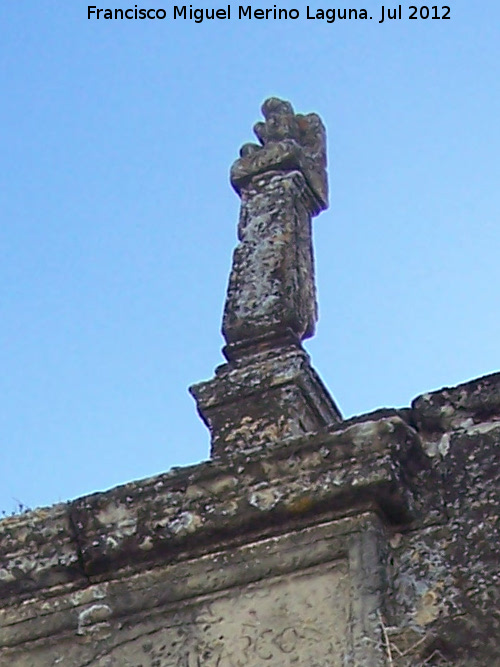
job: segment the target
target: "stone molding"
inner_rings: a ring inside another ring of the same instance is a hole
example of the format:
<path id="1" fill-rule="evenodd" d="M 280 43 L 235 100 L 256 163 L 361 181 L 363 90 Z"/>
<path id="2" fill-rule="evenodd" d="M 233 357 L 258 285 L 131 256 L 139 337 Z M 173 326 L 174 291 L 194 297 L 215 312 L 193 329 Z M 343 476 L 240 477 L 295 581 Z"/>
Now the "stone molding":
<path id="1" fill-rule="evenodd" d="M 204 613 L 207 605 L 243 590 L 246 598 L 272 587 L 275 581 L 285 581 L 292 590 L 298 578 L 313 582 L 342 570 L 345 583 L 336 604 L 345 605 L 345 613 L 336 620 L 343 625 L 322 636 L 317 625 L 312 627 L 315 643 L 327 643 L 330 636 L 338 633 L 337 655 L 332 657 L 332 665 L 359 665 L 384 666 L 385 662 L 380 639 L 380 625 L 375 612 L 381 608 L 385 585 L 381 555 L 385 553 L 387 540 L 383 526 L 375 514 L 366 512 L 359 515 L 316 525 L 237 546 L 226 547 L 204 557 L 155 567 L 136 574 L 92 584 L 80 591 L 67 591 L 60 587 L 57 597 L 32 599 L 21 610 L 8 608 L 0 612 L 0 658 L 9 660 L 12 667 L 28 665 L 31 653 L 39 655 L 59 653 L 70 658 L 75 665 L 101 665 L 97 660 L 118 650 L 125 637 L 131 644 L 140 633 L 131 630 L 146 625 L 147 635 L 169 625 L 169 618 L 181 617 L 198 625 L 197 609 Z M 292 625 L 290 629 L 300 634 L 301 627 Z M 285 650 L 280 664 L 287 665 Z M 220 618 L 221 627 L 229 619 Z M 195 651 L 200 653 L 201 647 L 198 641 Z M 214 649 L 208 643 L 203 649 Z M 338 614 L 333 607 L 329 614 Z M 212 665 L 208 655 L 206 664 Z"/>
<path id="2" fill-rule="evenodd" d="M 105 656 L 94 661 L 96 644 L 105 652 L 124 629 L 150 621 L 152 633 L 177 609 L 192 631 L 199 627 L 189 621 L 195 607 L 210 595 L 221 602 L 261 578 L 322 575 L 322 563 L 340 563 L 347 553 L 366 560 L 357 564 L 347 555 L 355 581 L 365 581 L 366 593 L 351 587 L 349 646 L 346 665 L 383 665 L 390 649 L 396 667 L 423 665 L 459 667 L 494 665 L 500 656 L 495 612 L 498 608 L 498 472 L 500 433 L 500 373 L 416 398 L 410 409 L 379 411 L 354 418 L 325 430 L 171 472 L 45 509 L 40 509 L 0 521 L 0 664 L 21 667 L 53 665 L 57 651 L 79 651 L 74 667 L 106 667 Z M 270 566 L 267 557 L 286 547 L 291 549 L 282 566 Z M 312 537 L 333 530 L 339 547 Z M 360 658 L 362 651 L 374 651 L 374 656 Z M 379 585 L 368 576 L 376 569 Z M 132 643 L 139 635 L 124 634 Z"/>
<path id="3" fill-rule="evenodd" d="M 228 540 L 280 530 L 288 522 L 298 524 L 319 521 L 321 516 L 341 516 L 371 509 L 396 522 L 410 518 L 416 502 L 400 461 L 411 456 L 421 470 L 428 466 L 427 458 L 422 455 L 418 434 L 398 417 L 356 424 L 335 432 L 309 436 L 276 444 L 263 459 L 259 450 L 234 455 L 223 461 L 211 461 L 117 487 L 108 492 L 95 494 L 46 510 L 39 510 L 0 522 L 3 567 L 0 585 L 1 597 L 31 595 L 34 591 L 72 582 L 75 587 L 87 586 L 89 576 L 108 576 L 121 568 L 137 570 L 163 559 L 182 559 L 186 553 L 203 553 Z"/>

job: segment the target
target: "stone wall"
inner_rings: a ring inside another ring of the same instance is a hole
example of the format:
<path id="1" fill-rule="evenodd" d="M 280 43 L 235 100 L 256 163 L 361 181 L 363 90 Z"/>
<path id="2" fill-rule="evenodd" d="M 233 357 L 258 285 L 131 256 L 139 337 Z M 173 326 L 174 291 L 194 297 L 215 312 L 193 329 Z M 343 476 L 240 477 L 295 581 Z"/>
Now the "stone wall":
<path id="1" fill-rule="evenodd" d="M 289 665 L 336 666 L 500 665 L 499 573 L 497 548 L 499 541 L 498 501 L 500 422 L 500 373 L 417 398 L 409 409 L 380 411 L 341 423 L 319 432 L 161 475 L 66 503 L 4 519 L 0 524 L 0 665 L 7 667 L 84 666 L 161 667 Z"/>

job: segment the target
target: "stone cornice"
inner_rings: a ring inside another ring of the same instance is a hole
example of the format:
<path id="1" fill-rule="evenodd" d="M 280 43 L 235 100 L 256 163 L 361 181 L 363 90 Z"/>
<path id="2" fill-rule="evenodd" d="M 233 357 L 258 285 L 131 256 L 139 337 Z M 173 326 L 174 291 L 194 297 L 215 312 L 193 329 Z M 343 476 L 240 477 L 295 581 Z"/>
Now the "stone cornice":
<path id="1" fill-rule="evenodd" d="M 414 499 L 401 462 L 410 457 L 421 466 L 426 465 L 417 433 L 398 417 L 394 416 L 376 421 L 361 422 L 331 433 L 314 434 L 267 447 L 265 459 L 260 449 L 232 456 L 223 461 L 217 459 L 117 487 L 107 492 L 86 496 L 71 502 L 9 518 L 0 523 L 1 551 L 0 589 L 2 597 L 30 595 L 37 590 L 69 585 L 78 588 L 88 584 L 89 578 L 115 576 L 120 569 L 135 570 L 220 548 L 224 541 L 244 541 L 255 535 L 271 534 L 287 524 L 307 525 L 331 516 L 345 516 L 371 509 L 393 522 L 411 520 Z"/>

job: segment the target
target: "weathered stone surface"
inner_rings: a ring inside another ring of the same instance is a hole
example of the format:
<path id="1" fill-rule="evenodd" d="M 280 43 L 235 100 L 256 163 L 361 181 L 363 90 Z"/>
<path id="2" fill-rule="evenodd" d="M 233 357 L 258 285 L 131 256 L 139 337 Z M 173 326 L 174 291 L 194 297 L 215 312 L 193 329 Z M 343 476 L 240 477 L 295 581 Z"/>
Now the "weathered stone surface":
<path id="1" fill-rule="evenodd" d="M 500 420 L 500 373 L 495 373 L 452 388 L 445 388 L 435 392 L 423 394 L 412 402 L 412 419 L 420 432 L 426 435 L 429 441 L 439 442 L 431 436 L 445 433 L 455 429 L 472 429 L 475 423 L 487 423 Z M 440 444 L 441 449 L 447 449 L 446 440 Z"/>
<path id="2" fill-rule="evenodd" d="M 224 353 L 229 363 L 217 369 L 215 378 L 191 387 L 198 411 L 212 433 L 212 456 L 225 456 L 234 451 L 248 449 L 321 429 L 341 420 L 340 412 L 312 367 L 301 345 L 302 340 L 314 334 L 317 312 L 312 241 L 311 218 L 327 205 L 326 154 L 325 129 L 316 114 L 295 115 L 289 102 L 272 98 L 263 104 L 264 123 L 258 123 L 254 129 L 263 146 L 246 144 L 231 171 L 231 181 L 242 199 L 238 231 L 239 245 L 235 248 L 223 318 L 222 331 L 227 343 Z"/>
<path id="3" fill-rule="evenodd" d="M 311 217 L 327 206 L 326 137 L 324 126 L 316 114 L 295 115 L 290 102 L 270 98 L 262 107 L 265 122 L 256 124 L 255 131 L 263 146 L 247 144 L 241 149 L 242 156 L 231 168 L 231 180 L 242 200 L 238 232 L 239 244 L 235 250 L 223 318 L 222 331 L 227 342 L 226 355 L 230 359 L 240 355 L 248 347 L 256 343 L 279 341 L 290 334 L 298 340 L 313 336 L 317 317 L 311 227 Z"/>
<path id="4" fill-rule="evenodd" d="M 328 206 L 328 187 L 326 171 L 327 160 L 326 153 L 326 134 L 324 126 L 318 115 L 313 113 L 305 115 L 295 114 L 291 103 L 271 97 L 262 105 L 262 112 L 266 122 L 258 122 L 254 127 L 254 131 L 261 144 L 245 144 L 240 151 L 241 158 L 234 163 L 231 170 L 231 181 L 237 192 L 241 192 L 242 188 L 254 177 L 269 171 L 301 171 L 305 177 L 314 199 L 313 210 L 316 213 Z"/>
<path id="5" fill-rule="evenodd" d="M 195 385 L 189 389 L 196 399 L 199 412 L 212 433 L 212 456 L 225 456 L 233 452 L 278 443 L 287 438 L 295 437 L 324 428 L 342 419 L 338 409 L 318 376 L 310 365 L 309 358 L 305 351 L 295 346 L 290 346 L 269 350 L 218 368 L 214 380 Z"/>
<path id="6" fill-rule="evenodd" d="M 313 335 L 317 318 L 311 231 L 311 219 L 306 200 L 307 189 L 304 177 L 298 171 L 284 174 L 274 172 L 252 180 L 242 193 L 242 203 L 238 228 L 239 244 L 234 253 L 223 319 L 223 333 L 228 344 L 227 351 L 230 357 L 236 355 L 239 348 L 251 347 L 254 342 L 279 340 L 290 330 L 299 340 Z"/>
<path id="7" fill-rule="evenodd" d="M 238 540 L 240 535 L 279 531 L 286 525 L 331 516 L 374 509 L 393 523 L 410 518 L 419 507 L 413 479 L 408 476 L 405 460 L 414 460 L 418 475 L 430 466 L 422 456 L 420 438 L 398 416 L 355 424 L 334 432 L 292 439 L 276 445 L 262 458 L 262 449 L 236 454 L 224 461 L 212 461 L 117 487 L 109 492 L 90 495 L 48 511 L 39 510 L 1 522 L 0 527 L 9 533 L 11 543 L 17 545 L 12 557 L 5 559 L 5 584 L 0 589 L 3 599 L 17 600 L 35 581 L 40 589 L 69 582 L 74 587 L 86 586 L 89 578 L 124 569 L 140 570 L 156 562 L 182 560 L 186 555 L 202 554 L 215 548 L 224 540 Z M 36 549 L 24 540 L 27 525 L 35 525 L 39 517 L 43 517 L 36 533 L 44 549 Z M 52 538 L 59 527 L 72 527 L 66 541 Z M 18 563 L 30 560 L 29 578 L 25 573 L 16 578 Z M 56 564 L 56 576 L 46 578 L 47 560 Z"/>
<path id="8" fill-rule="evenodd" d="M 494 394 L 500 387 L 499 374 L 416 399 L 411 410 L 387 410 L 361 416 L 317 434 L 306 435 L 143 480 L 47 510 L 39 510 L 0 522 L 3 578 L 0 601 L 0 665 L 8 667 L 91 666 L 173 667 L 179 665 L 247 665 L 273 663 L 375 667 L 496 667 L 500 665 L 498 519 L 500 420 L 496 422 L 491 397 L 485 396 L 486 411 L 475 397 L 486 387 Z M 468 412 L 464 418 L 425 421 L 429 412 L 455 402 L 458 395 Z M 447 435 L 446 446 L 435 447 Z"/>
<path id="9" fill-rule="evenodd" d="M 203 553 L 219 544 L 221 540 L 234 539 L 248 531 L 275 531 L 289 522 L 308 521 L 311 515 L 341 515 L 348 511 L 375 508 L 392 522 L 410 516 L 415 508 L 415 496 L 411 486 L 402 481 L 401 459 L 420 446 L 419 438 L 402 422 L 396 418 L 376 423 L 355 425 L 344 431 L 310 440 L 304 438 L 287 442 L 270 450 L 264 461 L 259 450 L 234 457 L 222 463 L 209 463 L 118 488 L 106 494 L 97 494 L 75 501 L 71 506 L 71 520 L 77 528 L 81 560 L 89 577 L 122 567 L 143 567 L 159 558 L 172 560 L 182 558 L 184 553 Z M 363 452 L 360 460 L 354 459 L 356 452 Z"/>
<path id="10" fill-rule="evenodd" d="M 408 418 L 420 431 L 423 446 L 432 461 L 439 480 L 444 504 L 444 516 L 426 528 L 398 533 L 392 538 L 393 554 L 389 577 L 393 585 L 392 615 L 388 616 L 390 638 L 394 645 L 395 664 L 404 667 L 419 665 L 450 665 L 454 667 L 500 665 L 500 564 L 498 550 L 500 539 L 499 501 L 500 497 L 500 374 L 494 374 L 453 388 L 425 394 L 414 401 Z"/>
<path id="11" fill-rule="evenodd" d="M 69 582 L 80 584 L 85 580 L 79 561 L 77 548 L 66 505 L 60 503 L 50 508 L 39 509 L 3 519 L 0 523 L 0 600 L 13 595 L 20 596 L 41 589 Z"/>
<path id="12" fill-rule="evenodd" d="M 355 518 L 347 518 L 257 541 L 240 547 L 226 548 L 198 559 L 148 570 L 138 574 L 90 585 L 83 591 L 28 602 L 21 615 L 12 610 L 0 616 L 0 660 L 12 667 L 45 666 L 62 663 L 77 667 L 92 665 L 103 667 L 176 667 L 180 665 L 260 665 L 270 661 L 284 666 L 297 664 L 324 665 L 326 656 L 331 666 L 370 664 L 375 667 L 384 664 L 380 643 L 380 629 L 372 613 L 380 605 L 383 583 L 378 544 L 384 537 L 383 529 L 375 515 L 367 513 Z"/>

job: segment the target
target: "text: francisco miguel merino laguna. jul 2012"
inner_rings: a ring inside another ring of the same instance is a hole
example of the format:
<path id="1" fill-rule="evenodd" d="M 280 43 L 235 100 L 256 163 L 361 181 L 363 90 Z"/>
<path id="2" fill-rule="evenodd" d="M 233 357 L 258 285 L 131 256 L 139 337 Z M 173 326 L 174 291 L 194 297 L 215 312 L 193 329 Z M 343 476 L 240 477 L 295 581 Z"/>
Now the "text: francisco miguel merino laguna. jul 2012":
<path id="1" fill-rule="evenodd" d="M 394 7 L 380 6 L 378 13 L 364 8 L 316 8 L 308 5 L 304 10 L 293 8 L 280 8 L 275 5 L 265 8 L 257 8 L 251 5 L 233 7 L 229 5 L 223 8 L 211 8 L 193 7 L 193 5 L 173 6 L 168 11 L 164 8 L 143 8 L 136 5 L 132 8 L 100 8 L 96 6 L 88 6 L 88 19 L 135 20 L 153 19 L 188 20 L 199 24 L 207 20 L 229 20 L 233 19 L 244 20 L 295 20 L 302 18 L 309 20 L 322 20 L 328 23 L 333 23 L 337 20 L 376 20 L 381 24 L 388 20 L 400 20 L 404 19 L 417 20 L 439 20 L 451 18 L 451 6 L 439 6 L 415 5 L 407 6 L 399 5 Z"/>

